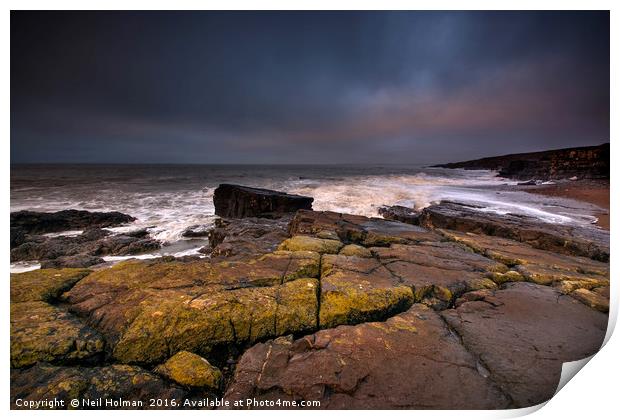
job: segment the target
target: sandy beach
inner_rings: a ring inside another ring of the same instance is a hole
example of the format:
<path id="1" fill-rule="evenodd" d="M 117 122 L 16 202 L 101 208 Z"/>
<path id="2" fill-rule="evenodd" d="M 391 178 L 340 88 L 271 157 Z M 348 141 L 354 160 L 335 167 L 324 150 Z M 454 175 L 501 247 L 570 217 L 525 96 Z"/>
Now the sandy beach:
<path id="1" fill-rule="evenodd" d="M 583 180 L 579 181 L 570 181 L 562 182 L 552 185 L 526 186 L 519 187 L 527 192 L 554 197 L 561 197 L 568 198 L 593 204 L 598 206 L 605 210 L 595 216 L 598 217 L 597 225 L 604 229 L 609 230 L 610 226 L 610 217 L 609 213 L 610 207 L 610 188 L 609 180 Z"/>

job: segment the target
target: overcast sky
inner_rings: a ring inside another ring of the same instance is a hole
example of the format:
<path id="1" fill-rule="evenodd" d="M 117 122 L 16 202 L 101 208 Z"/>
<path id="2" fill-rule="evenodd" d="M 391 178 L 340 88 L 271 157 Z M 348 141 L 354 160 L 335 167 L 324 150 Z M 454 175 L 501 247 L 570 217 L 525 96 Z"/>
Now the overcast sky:
<path id="1" fill-rule="evenodd" d="M 605 12 L 294 12 L 11 12 L 11 162 L 220 163 L 437 163 L 499 154 L 596 144 L 609 141 L 609 14 Z"/>

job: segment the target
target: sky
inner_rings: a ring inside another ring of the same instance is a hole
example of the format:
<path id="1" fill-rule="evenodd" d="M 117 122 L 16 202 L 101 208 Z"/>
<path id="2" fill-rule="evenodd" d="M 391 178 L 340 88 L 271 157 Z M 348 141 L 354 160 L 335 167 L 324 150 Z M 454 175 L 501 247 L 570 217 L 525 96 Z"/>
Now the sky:
<path id="1" fill-rule="evenodd" d="M 609 12 L 61 12 L 12 12 L 11 17 L 11 163 L 128 163 L 367 164 L 423 164 L 448 162 L 510 153 L 599 144 L 609 141 Z"/>

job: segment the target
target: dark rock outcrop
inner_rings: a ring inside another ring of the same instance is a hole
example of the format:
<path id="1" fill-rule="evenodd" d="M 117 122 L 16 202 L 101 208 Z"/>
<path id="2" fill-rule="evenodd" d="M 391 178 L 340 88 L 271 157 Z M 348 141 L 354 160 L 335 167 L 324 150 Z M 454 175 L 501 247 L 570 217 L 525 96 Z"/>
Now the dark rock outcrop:
<path id="1" fill-rule="evenodd" d="M 158 241 L 144 236 L 141 231 L 131 232 L 127 234 L 115 234 L 99 228 L 94 228 L 83 231 L 82 235 L 49 237 L 41 235 L 27 235 L 23 243 L 11 250 L 11 262 L 20 261 L 30 261 L 35 260 L 42 261 L 43 268 L 74 267 L 85 267 L 101 263 L 101 256 L 112 255 L 134 255 L 159 249 L 162 244 Z"/>
<path id="2" fill-rule="evenodd" d="M 313 198 L 304 196 L 296 195 L 270 190 L 231 184 L 222 184 L 215 190 L 213 198 L 215 209 L 215 214 L 221 217 L 230 218 L 259 217 L 276 217 L 284 213 L 291 213 L 301 209 L 312 209 Z"/>
<path id="3" fill-rule="evenodd" d="M 434 167 L 473 169 L 478 170 L 482 169 L 499 171 L 499 176 L 522 180 L 538 179 L 542 180 L 559 179 L 566 179 L 574 176 L 583 179 L 610 179 L 610 147 L 609 142 L 598 146 L 594 146 L 562 149 L 530 153 L 514 154 L 438 165 Z"/>
<path id="4" fill-rule="evenodd" d="M 231 219 L 216 219 L 215 226 L 208 233 L 209 246 L 200 251 L 217 259 L 236 259 L 269 253 L 276 250 L 279 244 L 288 237 L 288 224 L 290 220 L 290 215 L 285 215 L 276 219 L 257 218 Z"/>
<path id="5" fill-rule="evenodd" d="M 64 210 L 57 212 L 51 213 L 28 211 L 20 211 L 11 213 L 10 218 L 10 224 L 12 229 L 16 229 L 26 234 L 38 234 L 76 230 L 95 227 L 102 228 L 122 225 L 134 221 L 135 218 L 127 214 L 116 212 L 92 212 L 80 210 Z"/>
<path id="6" fill-rule="evenodd" d="M 101 257 L 84 254 L 73 255 L 60 257 L 56 259 L 50 260 L 41 261 L 41 269 L 54 268 L 84 268 L 104 263 L 106 261 Z"/>
<path id="7" fill-rule="evenodd" d="M 551 224 L 543 222 L 533 217 L 509 214 L 502 215 L 479 211 L 475 206 L 455 202 L 443 201 L 438 204 L 432 205 L 422 210 L 419 219 L 419 224 L 430 229 L 447 229 L 465 232 L 478 233 L 501 237 L 527 243 L 533 247 L 569 255 L 583 256 L 605 262 L 609 260 L 609 232 L 600 229 L 558 224 Z"/>
<path id="8" fill-rule="evenodd" d="M 412 208 L 407 207 L 398 205 L 393 206 L 384 206 L 379 208 L 378 212 L 384 219 L 388 220 L 399 221 L 401 222 L 415 225 L 418 224 L 419 212 Z"/>

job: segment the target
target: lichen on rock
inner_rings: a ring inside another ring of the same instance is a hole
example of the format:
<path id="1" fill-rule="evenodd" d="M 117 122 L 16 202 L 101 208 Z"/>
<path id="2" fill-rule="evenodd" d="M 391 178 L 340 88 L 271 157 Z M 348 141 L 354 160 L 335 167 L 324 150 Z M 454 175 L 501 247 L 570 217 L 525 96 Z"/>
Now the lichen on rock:
<path id="1" fill-rule="evenodd" d="M 220 389 L 223 383 L 223 377 L 221 372 L 218 368 L 213 366 L 205 359 L 193 353 L 185 351 L 180 351 L 170 358 L 163 364 L 157 367 L 156 372 L 166 377 L 183 386 L 190 387 L 207 388 L 211 390 L 216 391 Z"/>

